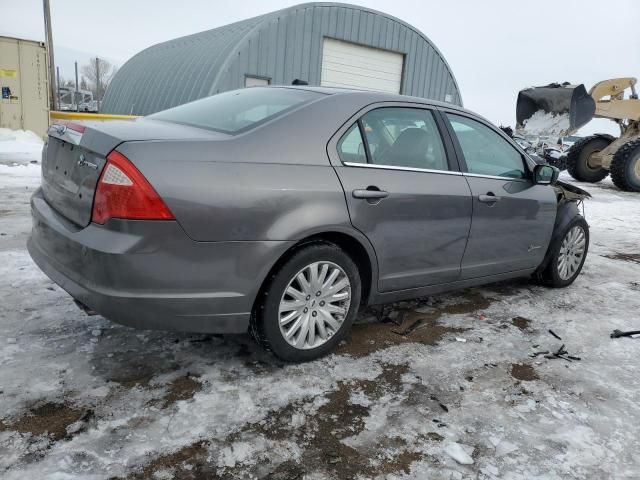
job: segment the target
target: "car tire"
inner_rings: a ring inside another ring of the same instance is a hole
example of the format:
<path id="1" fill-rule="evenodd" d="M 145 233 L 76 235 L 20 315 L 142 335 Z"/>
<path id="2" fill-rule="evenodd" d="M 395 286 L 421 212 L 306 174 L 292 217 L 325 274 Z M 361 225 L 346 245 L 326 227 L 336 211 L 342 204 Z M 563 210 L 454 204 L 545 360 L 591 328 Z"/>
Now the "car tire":
<path id="1" fill-rule="evenodd" d="M 640 192 L 640 139 L 636 139 L 628 142 L 618 149 L 613 158 L 611 166 L 611 175 L 613 183 L 622 190 L 633 192 Z"/>
<path id="2" fill-rule="evenodd" d="M 553 288 L 561 288 L 572 284 L 580 273 L 588 252 L 589 242 L 589 227 L 585 219 L 581 215 L 577 215 L 564 227 L 562 233 L 555 238 L 549 248 L 550 255 L 547 263 L 544 269 L 537 274 L 537 278 L 545 285 Z M 583 242 L 583 247 L 580 256 L 576 255 L 580 252 L 579 244 L 581 238 Z"/>
<path id="3" fill-rule="evenodd" d="M 328 242 L 316 242 L 300 247 L 272 274 L 263 290 L 252 315 L 251 332 L 256 340 L 280 359 L 291 362 L 303 362 L 317 359 L 332 351 L 348 332 L 357 314 L 361 296 L 361 281 L 358 268 L 350 256 L 336 245 Z M 303 276 L 309 288 L 300 282 L 299 275 Z M 314 281 L 312 276 L 315 268 L 319 280 Z"/>
<path id="4" fill-rule="evenodd" d="M 613 137 L 602 135 L 594 135 L 582 139 L 576 142 L 570 149 L 567 156 L 567 169 L 570 175 L 576 180 L 584 182 L 595 183 L 601 181 L 610 173 L 605 169 L 601 167 L 594 168 L 590 167 L 588 162 L 591 155 L 608 147 L 613 142 Z"/>

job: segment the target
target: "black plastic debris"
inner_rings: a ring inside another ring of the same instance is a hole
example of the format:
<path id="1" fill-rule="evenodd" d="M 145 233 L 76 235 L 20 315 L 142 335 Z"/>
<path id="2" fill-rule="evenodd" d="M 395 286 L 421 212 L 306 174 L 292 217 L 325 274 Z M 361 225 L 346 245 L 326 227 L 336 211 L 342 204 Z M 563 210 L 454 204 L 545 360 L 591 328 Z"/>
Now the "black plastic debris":
<path id="1" fill-rule="evenodd" d="M 575 361 L 579 361 L 582 359 L 579 357 L 569 355 L 565 348 L 565 344 L 561 344 L 563 345 L 556 351 L 547 355 L 543 356 L 548 359 L 562 359 L 570 362 Z"/>
<path id="2" fill-rule="evenodd" d="M 550 329 L 548 330 L 550 334 L 559 340 L 561 340 L 563 339 Z"/>
<path id="3" fill-rule="evenodd" d="M 610 335 L 611 339 L 612 338 L 631 337 L 636 335 L 640 335 L 640 330 L 630 331 L 628 331 L 624 332 L 617 329 L 615 329 Z"/>

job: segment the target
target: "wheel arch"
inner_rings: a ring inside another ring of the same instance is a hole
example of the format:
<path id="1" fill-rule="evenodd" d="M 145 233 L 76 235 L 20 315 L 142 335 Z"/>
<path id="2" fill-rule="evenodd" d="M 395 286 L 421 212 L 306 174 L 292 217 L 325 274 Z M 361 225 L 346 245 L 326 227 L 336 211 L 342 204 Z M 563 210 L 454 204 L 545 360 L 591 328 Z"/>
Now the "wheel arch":
<path id="1" fill-rule="evenodd" d="M 306 245 L 321 242 L 328 242 L 337 245 L 349 255 L 357 265 L 361 277 L 362 287 L 362 302 L 368 305 L 376 292 L 378 272 L 377 258 L 374 249 L 366 237 L 360 233 L 351 229 L 339 228 L 314 232 L 309 232 L 289 248 L 275 261 L 262 281 L 253 301 L 252 312 L 257 307 L 262 295 L 272 278 L 274 274 L 291 255 Z"/>
<path id="2" fill-rule="evenodd" d="M 551 237 L 543 260 L 536 270 L 535 274 L 541 272 L 546 268 L 553 253 L 551 249 L 554 244 L 571 220 L 580 214 L 577 202 L 573 201 L 565 201 L 559 205 L 553 229 L 553 232 Z"/>

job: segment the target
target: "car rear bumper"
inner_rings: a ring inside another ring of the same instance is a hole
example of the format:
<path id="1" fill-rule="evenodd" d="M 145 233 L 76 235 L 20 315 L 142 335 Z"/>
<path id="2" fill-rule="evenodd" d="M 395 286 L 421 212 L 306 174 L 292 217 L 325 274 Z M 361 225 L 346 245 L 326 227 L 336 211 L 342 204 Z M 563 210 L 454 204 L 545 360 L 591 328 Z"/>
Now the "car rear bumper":
<path id="1" fill-rule="evenodd" d="M 43 272 L 81 303 L 110 320 L 136 328 L 187 331 L 209 333 L 241 333 L 247 330 L 253 303 L 263 280 L 274 263 L 290 246 L 291 242 L 278 241 L 234 242 L 199 242 L 191 240 L 176 221 L 145 221 L 111 220 L 104 226 L 92 224 L 85 228 L 78 228 L 52 209 L 38 190 L 31 199 L 33 229 L 27 245 L 30 255 Z"/>

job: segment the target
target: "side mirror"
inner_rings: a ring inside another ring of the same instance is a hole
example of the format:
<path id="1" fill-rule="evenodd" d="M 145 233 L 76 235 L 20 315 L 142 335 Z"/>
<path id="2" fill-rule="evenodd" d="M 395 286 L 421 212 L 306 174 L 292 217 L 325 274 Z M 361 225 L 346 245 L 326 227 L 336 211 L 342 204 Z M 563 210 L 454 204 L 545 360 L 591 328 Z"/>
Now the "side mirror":
<path id="1" fill-rule="evenodd" d="M 544 185 L 552 185 L 556 183 L 558 179 L 560 171 L 559 169 L 550 165 L 543 164 L 545 165 L 537 164 L 533 170 L 534 182 L 535 184 Z"/>

